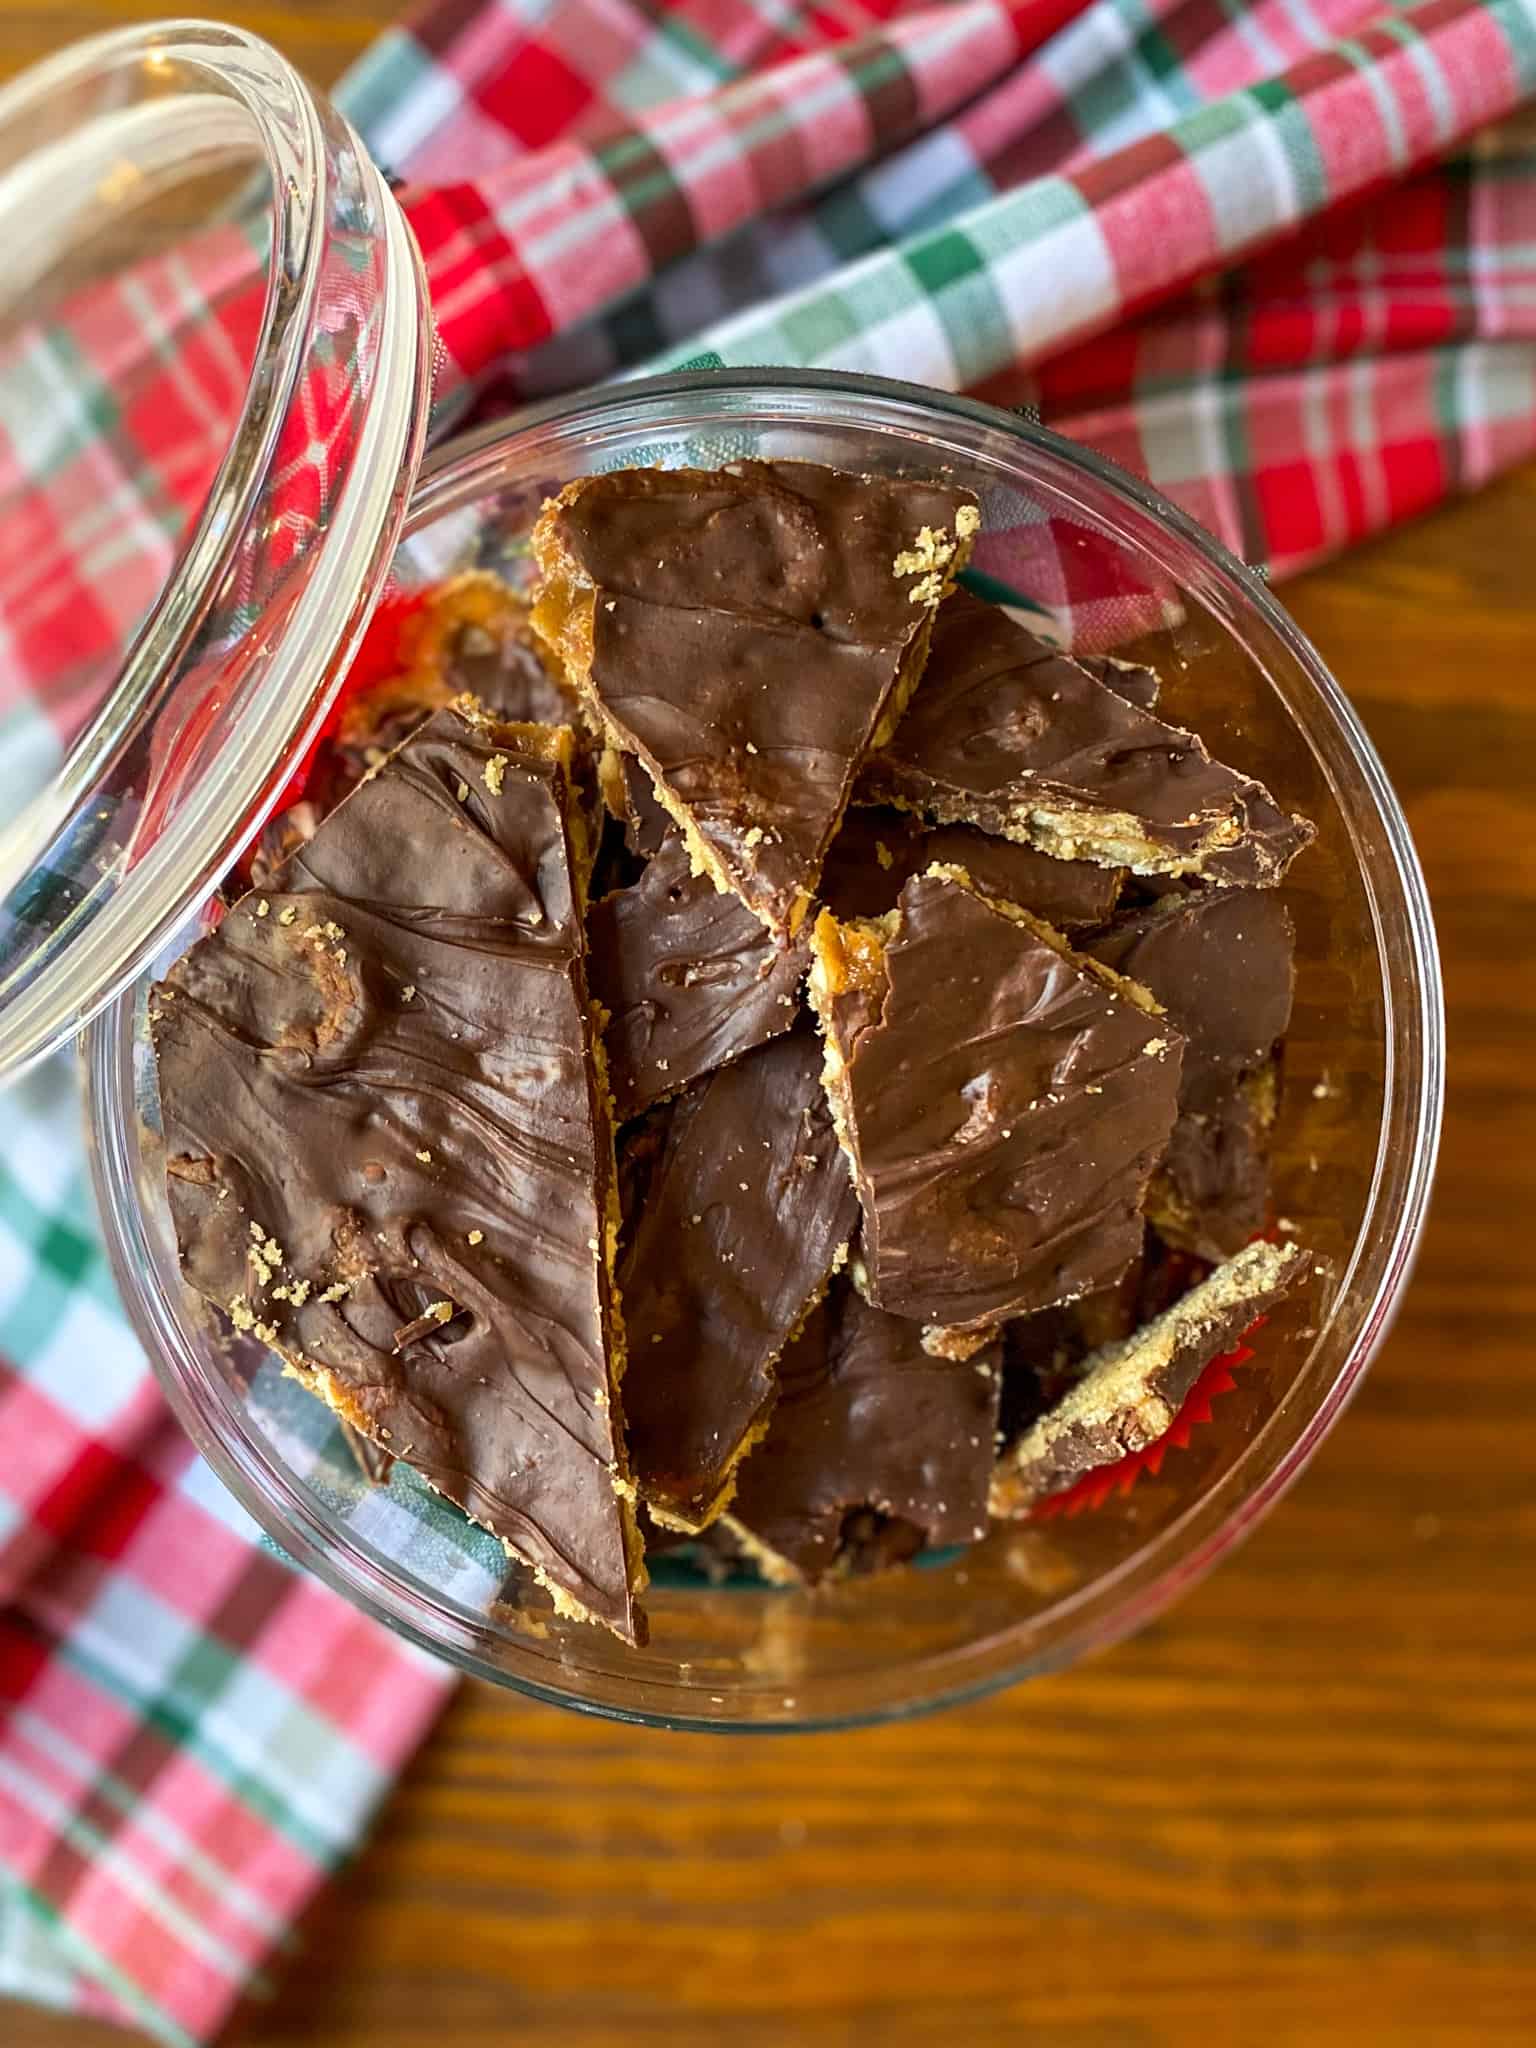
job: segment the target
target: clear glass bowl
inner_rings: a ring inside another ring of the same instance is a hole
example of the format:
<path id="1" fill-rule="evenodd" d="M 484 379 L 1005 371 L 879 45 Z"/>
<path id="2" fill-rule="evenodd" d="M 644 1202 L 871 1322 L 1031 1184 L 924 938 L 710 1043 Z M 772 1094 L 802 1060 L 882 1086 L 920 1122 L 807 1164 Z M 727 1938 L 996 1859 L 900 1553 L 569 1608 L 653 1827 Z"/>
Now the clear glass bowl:
<path id="1" fill-rule="evenodd" d="M 1049 611 L 1070 591 L 1099 641 L 1130 629 L 1165 676 L 1165 708 L 1318 822 L 1319 841 L 1296 865 L 1286 891 L 1298 928 L 1298 990 L 1276 1154 L 1277 1210 L 1325 1265 L 1310 1294 L 1273 1314 L 1213 1419 L 1126 1494 L 1084 1514 L 999 1527 L 981 1544 L 908 1569 L 806 1592 L 708 1581 L 662 1559 L 649 1601 L 653 1639 L 643 1652 L 553 1616 L 493 1545 L 397 1468 L 387 1489 L 367 1484 L 325 1413 L 248 1340 L 232 1340 L 181 1284 L 163 1190 L 142 981 L 91 1027 L 89 1087 L 97 1188 L 118 1286 L 171 1402 L 218 1473 L 281 1547 L 364 1610 L 464 1668 L 542 1699 L 648 1725 L 728 1729 L 812 1728 L 902 1715 L 1058 1667 L 1140 1625 L 1209 1568 L 1278 1497 L 1324 1438 L 1379 1343 L 1408 1271 L 1431 1179 L 1441 1100 L 1442 1016 L 1432 925 L 1408 830 L 1371 746 L 1318 656 L 1257 580 L 1165 501 L 1095 457 L 1017 418 L 958 398 L 853 377 L 767 372 L 671 376 L 550 403 L 447 448 L 422 472 L 394 573 L 408 587 L 478 563 L 527 579 L 526 536 L 545 496 L 573 477 L 630 463 L 718 462 L 734 455 L 802 456 L 863 470 L 951 475 L 980 494 L 988 519 L 982 569 Z"/>

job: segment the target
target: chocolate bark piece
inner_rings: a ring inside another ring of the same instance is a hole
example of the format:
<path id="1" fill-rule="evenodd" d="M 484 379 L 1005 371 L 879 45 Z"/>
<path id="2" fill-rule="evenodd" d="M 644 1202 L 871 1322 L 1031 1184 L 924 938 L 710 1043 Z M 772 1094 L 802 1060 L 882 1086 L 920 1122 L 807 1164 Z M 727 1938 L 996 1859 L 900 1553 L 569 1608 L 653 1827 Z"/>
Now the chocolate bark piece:
<path id="1" fill-rule="evenodd" d="M 936 869 L 905 884 L 895 913 L 878 923 L 841 925 L 826 912 L 816 922 L 810 992 L 826 1038 L 825 1082 L 854 1171 L 863 1215 L 862 1252 L 876 1304 L 948 1331 L 987 1329 L 993 1322 L 1065 1301 L 1114 1280 L 1141 1247 L 1143 1194 L 1174 1120 L 1179 1072 L 1180 1038 L 1144 990 L 1068 953 L 1063 939 L 1023 911 L 978 896 L 957 871 Z"/>
<path id="2" fill-rule="evenodd" d="M 653 1170 L 619 1275 L 629 1339 L 624 1390 L 631 1460 L 642 1492 L 656 1518 L 693 1529 L 712 1521 L 730 1495 L 738 1462 L 767 1425 L 776 1389 L 775 1364 L 843 1259 L 858 1216 L 856 1199 L 819 1084 L 820 1042 L 808 1022 L 699 1084 L 673 1106 L 663 1155 Z"/>
<path id="3" fill-rule="evenodd" d="M 334 813 L 292 861 L 284 890 L 244 897 L 174 968 L 151 1001 L 173 1218 L 187 1283 L 277 1352 L 347 1422 L 420 1473 L 530 1565 L 563 1612 L 597 1618 L 631 1641 L 641 1629 L 633 1594 L 641 1576 L 614 1391 L 623 1338 L 611 1286 L 614 1163 L 585 971 L 571 838 L 581 819 L 569 784 L 570 732 L 503 724 L 456 710 L 440 713 Z"/>
<path id="4" fill-rule="evenodd" d="M 781 948 L 736 897 L 719 894 L 708 877 L 693 875 L 683 837 L 675 828 L 637 882 L 592 904 L 587 925 L 592 989 L 607 1014 L 604 1033 L 615 1116 L 627 1119 L 790 1028 L 799 1012 L 799 990 L 810 960 L 803 938 Z"/>
<path id="5" fill-rule="evenodd" d="M 1273 1061 L 1249 1075 L 1217 1078 L 1189 1094 L 1183 1102 L 1166 1154 L 1148 1192 L 1147 1213 L 1163 1240 L 1208 1260 L 1229 1257 L 1264 1227 L 1268 1215 L 1270 1186 L 1269 1153 L 1277 1103 L 1278 1065 Z"/>
<path id="6" fill-rule="evenodd" d="M 1162 902 L 1117 921 L 1108 931 L 1084 942 L 1084 951 L 1149 989 L 1185 1037 L 1182 1100 L 1188 1103 L 1220 1082 L 1265 1065 L 1289 1026 L 1294 986 L 1294 929 L 1288 910 L 1272 891 L 1197 890 Z"/>
<path id="7" fill-rule="evenodd" d="M 927 826 L 909 813 L 882 807 L 849 809 L 827 855 L 818 895 L 839 919 L 877 917 L 891 909 L 904 882 L 936 863 L 964 867 L 981 893 L 1020 905 L 1062 931 L 1069 933 L 1105 924 L 1115 909 L 1123 872 L 1089 862 L 1060 860 L 1024 845 L 963 826 Z"/>
<path id="8" fill-rule="evenodd" d="M 1285 814 L 1260 784 L 1212 759 L 1198 736 L 1170 725 L 1130 701 L 994 607 L 961 590 L 938 614 L 923 683 L 891 740 L 870 759 L 859 785 L 859 801 L 894 803 L 944 822 L 966 822 L 1055 854 L 1154 872 L 1201 875 L 1221 884 L 1274 883 L 1315 833 L 1307 821 Z"/>
<path id="9" fill-rule="evenodd" d="M 694 864 L 781 936 L 799 928 L 861 761 L 894 727 L 921 669 L 933 616 L 970 549 L 980 518 L 971 494 L 938 483 L 858 476 L 803 462 L 743 462 L 718 471 L 632 469 L 574 482 L 544 508 L 532 540 L 546 582 L 533 616 L 594 711 L 610 747 L 640 760 L 662 805 L 683 828 Z"/>
<path id="10" fill-rule="evenodd" d="M 1008 1322 L 1003 1329 L 1003 1392 L 998 1434 L 1004 1443 L 1014 1443 L 1027 1427 L 1057 1405 L 1080 1378 L 1090 1354 L 1124 1338 L 1159 1315 L 1209 1274 L 1209 1263 L 1164 1243 L 1154 1228 L 1146 1231 L 1141 1253 L 1112 1286 L 1090 1292 L 1072 1303 Z"/>
<path id="11" fill-rule="evenodd" d="M 1131 1335 L 1090 1355 L 1080 1380 L 1054 1409 L 1034 1423 L 1001 1462 L 991 1483 L 991 1512 L 998 1517 L 1025 1513 L 1035 1500 L 1066 1488 L 1086 1472 L 1149 1446 L 1165 1433 L 1204 1366 L 1234 1346 L 1254 1321 L 1299 1282 L 1312 1256 L 1298 1246 L 1257 1242 L 1221 1266 L 1157 1318 Z"/>
<path id="12" fill-rule="evenodd" d="M 869 1568 L 937 1546 L 974 1542 L 986 1534 L 988 1486 L 993 1467 L 1001 1362 L 996 1345 L 963 1366 L 937 1360 L 923 1350 L 917 1326 L 868 1304 L 844 1282 L 819 1306 L 779 1363 L 779 1395 L 765 1436 L 742 1466 L 727 1521 L 767 1577 L 779 1581 L 815 1583 L 837 1568 Z"/>

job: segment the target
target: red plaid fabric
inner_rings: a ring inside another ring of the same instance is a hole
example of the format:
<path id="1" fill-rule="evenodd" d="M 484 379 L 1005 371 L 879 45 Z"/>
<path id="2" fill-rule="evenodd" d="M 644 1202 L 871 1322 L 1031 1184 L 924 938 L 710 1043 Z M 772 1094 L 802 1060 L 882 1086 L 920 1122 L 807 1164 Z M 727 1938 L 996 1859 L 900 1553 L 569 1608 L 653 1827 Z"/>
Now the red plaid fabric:
<path id="1" fill-rule="evenodd" d="M 537 393 L 690 358 L 878 371 L 1039 408 L 1049 423 L 1146 474 L 1245 557 L 1286 573 L 1482 480 L 1536 448 L 1536 131 L 1516 112 L 1536 88 L 1536 0 L 961 0 L 920 9 L 891 0 L 682 0 L 441 0 L 380 40 L 340 95 L 375 155 L 399 176 L 429 267 L 446 358 L 439 427 Z M 0 1986 L 139 2024 L 178 2044 L 210 2036 L 325 1871 L 346 1851 L 441 1694 L 441 1678 L 268 1555 L 174 1431 L 118 1321 L 91 1233 L 67 1086 L 55 1071 L 12 1100 L 0 1201 Z M 34 779 L 110 678 L 112 657 L 159 588 L 223 450 L 243 385 L 259 267 L 246 247 L 215 237 L 53 312 L 0 366 L 0 797 Z M 1064 628 L 1111 637 L 1138 601 L 1086 563 L 1057 592 Z M 319 447 L 345 411 L 332 402 L 308 423 Z"/>

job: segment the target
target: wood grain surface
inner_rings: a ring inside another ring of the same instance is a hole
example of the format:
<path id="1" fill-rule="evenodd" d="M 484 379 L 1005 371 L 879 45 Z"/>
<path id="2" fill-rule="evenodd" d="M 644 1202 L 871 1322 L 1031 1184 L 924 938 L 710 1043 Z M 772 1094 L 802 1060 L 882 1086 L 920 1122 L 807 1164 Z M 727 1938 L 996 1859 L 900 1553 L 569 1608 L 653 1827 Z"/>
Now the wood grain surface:
<path id="1" fill-rule="evenodd" d="M 1536 2042 L 1536 1256 L 1536 969 L 1536 468 L 1292 586 L 1287 599 L 1361 709 L 1405 800 L 1436 899 L 1446 966 L 1452 1047 L 1448 1123 L 1433 1220 L 1406 1306 L 1359 1399 L 1290 1498 L 1226 1566 L 1148 1633 L 1079 1670 L 916 1724 L 846 1735 L 739 1740 L 651 1735 L 589 1723 L 468 1685 L 393 1801 L 372 1845 L 312 1915 L 272 2002 L 241 2016 L 236 2048 L 668 2048 L 946 2048 L 1008 2043 L 1398 2047 Z M 225 7 L 327 80 L 389 15 L 383 0 Z M 155 17 L 156 5 L 0 5 L 0 67 L 13 67 L 90 28 Z M 0 2005 L 3 2048 L 102 2048 L 122 2037 L 92 2025 Z"/>

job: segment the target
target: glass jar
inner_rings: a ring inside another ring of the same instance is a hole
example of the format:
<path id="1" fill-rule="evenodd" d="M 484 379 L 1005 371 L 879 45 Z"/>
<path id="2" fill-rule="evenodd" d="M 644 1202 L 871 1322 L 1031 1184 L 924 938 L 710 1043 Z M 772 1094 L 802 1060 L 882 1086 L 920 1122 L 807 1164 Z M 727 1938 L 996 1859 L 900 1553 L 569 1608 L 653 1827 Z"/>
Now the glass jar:
<path id="1" fill-rule="evenodd" d="M 1442 1099 L 1442 1003 L 1429 909 L 1404 819 L 1369 742 L 1321 660 L 1262 584 L 1171 505 L 1098 458 L 1012 416 L 957 398 L 859 377 L 766 371 L 673 375 L 547 403 L 443 449 L 421 469 L 390 572 L 407 589 L 479 565 L 528 581 L 527 535 L 544 498 L 572 478 L 630 463 L 713 463 L 739 456 L 807 457 L 861 470 L 951 476 L 983 500 L 983 571 L 1050 620 L 1064 592 L 1098 591 L 1164 677 L 1164 708 L 1320 826 L 1286 885 L 1298 932 L 1298 981 L 1275 1158 L 1276 1201 L 1288 1227 L 1320 1256 L 1310 1289 L 1272 1314 L 1213 1419 L 1130 1490 L 1085 1513 L 997 1526 L 983 1543 L 901 1571 L 796 1592 L 662 1568 L 648 1600 L 653 1639 L 643 1651 L 554 1616 L 494 1546 L 397 1466 L 386 1488 L 367 1483 L 328 1416 L 248 1339 L 233 1340 L 181 1283 L 163 1189 L 143 974 L 100 1015 L 88 1034 L 89 1098 L 96 1188 L 118 1288 L 170 1400 L 217 1473 L 281 1546 L 367 1612 L 463 1667 L 535 1697 L 654 1726 L 745 1729 L 820 1728 L 901 1715 L 1054 1668 L 1135 1628 L 1212 1565 L 1279 1496 L 1315 1450 L 1364 1372 L 1404 1284 L 1426 1206 Z M 162 966 L 193 934 L 185 928 L 160 949 Z"/>
<path id="2" fill-rule="evenodd" d="M 427 433 L 433 342 L 425 275 L 403 213 L 349 125 L 260 38 L 215 23 L 178 22 L 106 35 L 69 48 L 0 89 L 0 704 L 0 1079 L 64 1042 L 150 959 L 227 869 L 279 795 L 321 722 L 388 574 Z"/>

